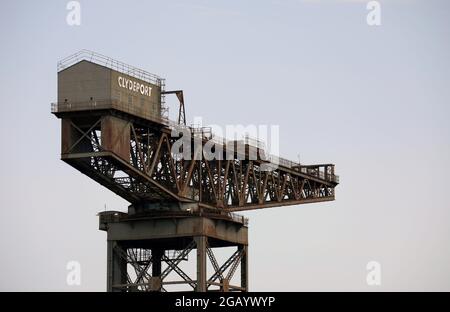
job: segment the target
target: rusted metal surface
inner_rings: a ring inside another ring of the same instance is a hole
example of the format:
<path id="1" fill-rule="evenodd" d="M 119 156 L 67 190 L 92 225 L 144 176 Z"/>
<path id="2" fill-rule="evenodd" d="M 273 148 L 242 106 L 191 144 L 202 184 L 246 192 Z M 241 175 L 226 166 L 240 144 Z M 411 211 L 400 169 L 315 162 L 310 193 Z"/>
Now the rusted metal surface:
<path id="1" fill-rule="evenodd" d="M 102 116 L 101 125 L 101 146 L 103 150 L 107 150 L 112 152 L 120 157 L 124 159 L 130 159 L 130 124 L 128 121 L 111 116 Z"/>

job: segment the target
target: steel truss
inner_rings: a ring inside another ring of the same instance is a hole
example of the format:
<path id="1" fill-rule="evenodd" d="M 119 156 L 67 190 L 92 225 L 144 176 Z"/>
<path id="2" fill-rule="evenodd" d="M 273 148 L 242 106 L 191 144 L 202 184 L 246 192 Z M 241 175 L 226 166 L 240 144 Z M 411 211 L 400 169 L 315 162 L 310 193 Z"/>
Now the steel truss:
<path id="1" fill-rule="evenodd" d="M 156 128 L 152 125 L 130 121 L 130 158 L 125 159 L 110 151 L 103 149 L 101 141 L 101 116 L 88 124 L 78 124 L 71 119 L 70 125 L 79 134 L 79 138 L 61 158 L 79 170 L 132 203 L 168 201 L 179 202 L 199 202 L 201 207 L 229 211 L 236 211 L 334 200 L 335 196 L 334 190 L 337 183 L 331 179 L 318 175 L 319 167 L 308 166 L 308 170 L 298 170 L 280 165 L 272 170 L 264 170 L 268 163 L 258 155 L 257 159 L 249 159 L 248 155 L 242 156 L 235 153 L 233 159 L 206 160 L 204 156 L 199 160 L 185 160 L 171 153 L 172 147 L 177 138 L 172 138 L 168 128 Z M 191 159 L 199 153 L 192 146 Z M 203 141 L 202 147 L 207 142 Z"/>
<path id="2" fill-rule="evenodd" d="M 214 270 L 210 277 L 206 282 L 205 290 L 209 291 L 212 286 L 219 287 L 219 291 L 247 291 L 246 281 L 241 281 L 241 286 L 230 284 L 236 271 L 242 262 L 242 258 L 246 256 L 247 249 L 240 246 L 220 267 L 217 261 L 212 248 L 208 245 L 208 239 L 206 239 L 206 248 L 202 249 L 194 239 L 187 244 L 185 248 L 179 251 L 172 251 L 172 258 L 167 251 L 155 250 L 143 248 L 127 248 L 116 243 L 113 249 L 113 257 L 118 257 L 125 265 L 121 268 L 126 271 L 119 274 L 126 276 L 125 283 L 117 284 L 112 284 L 112 291 L 133 292 L 167 291 L 164 286 L 185 284 L 190 286 L 193 291 L 198 290 L 200 286 L 197 280 L 192 278 L 181 269 L 179 265 L 183 261 L 187 261 L 189 253 L 196 248 L 200 252 L 206 252 Z M 182 280 L 172 280 L 168 281 L 167 277 L 174 271 Z M 161 270 L 161 263 L 165 263 L 165 269 Z M 160 267 L 152 270 L 152 265 Z"/>

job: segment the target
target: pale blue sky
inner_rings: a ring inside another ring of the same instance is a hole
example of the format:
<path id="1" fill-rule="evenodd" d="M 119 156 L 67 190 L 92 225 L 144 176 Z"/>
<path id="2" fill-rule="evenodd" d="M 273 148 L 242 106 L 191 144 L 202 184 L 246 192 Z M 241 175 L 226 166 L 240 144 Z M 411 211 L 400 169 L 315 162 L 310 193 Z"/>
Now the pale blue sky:
<path id="1" fill-rule="evenodd" d="M 66 1 L 3 1 L 0 16 L 1 49 L 0 54 L 0 136 L 3 147 L 0 160 L 2 174 L 0 204 L 1 290 L 104 290 L 106 286 L 106 234 L 97 230 L 96 213 L 104 208 L 125 210 L 126 202 L 59 160 L 60 143 L 59 122 L 50 112 L 50 103 L 56 99 L 56 61 L 81 49 L 93 50 L 165 77 L 168 89 L 184 89 L 188 119 L 201 115 L 207 124 L 279 124 L 281 155 L 296 160 L 299 153 L 304 163 L 334 162 L 341 179 L 335 202 L 273 209 L 246 213 L 250 218 L 250 288 L 254 290 L 450 290 L 450 204 L 446 195 L 450 164 L 449 82 L 450 78 L 450 5 L 448 1 L 402 0 L 381 1 L 382 26 L 370 28 L 366 23 L 366 1 L 346 0 L 292 1 L 96 1 L 81 1 L 82 15 L 81 26 L 71 27 L 66 24 Z M 79 260 L 82 266 L 82 286 L 67 287 L 65 266 L 68 260 Z M 366 285 L 366 263 L 372 260 L 380 261 L 382 268 L 382 285 L 375 289 Z"/>

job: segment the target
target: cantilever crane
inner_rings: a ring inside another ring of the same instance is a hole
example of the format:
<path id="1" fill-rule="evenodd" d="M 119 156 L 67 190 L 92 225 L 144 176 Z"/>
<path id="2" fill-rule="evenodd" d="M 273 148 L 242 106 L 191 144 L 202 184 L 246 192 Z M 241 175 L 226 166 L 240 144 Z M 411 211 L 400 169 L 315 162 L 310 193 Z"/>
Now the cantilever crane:
<path id="1" fill-rule="evenodd" d="M 335 200 L 335 188 L 339 182 L 333 164 L 303 165 L 279 158 L 270 171 L 263 168 L 272 162 L 259 148 L 246 142 L 243 151 L 233 150 L 232 157 L 225 157 L 225 153 L 236 146 L 236 142 L 223 142 L 223 158 L 212 160 L 193 157 L 198 151 L 192 148 L 190 159 L 173 157 L 172 148 L 178 138 L 171 137 L 172 128 L 176 126 L 191 130 L 193 141 L 197 130 L 186 126 L 183 91 L 164 91 L 164 79 L 157 76 L 90 51 L 83 50 L 58 63 L 58 103 L 52 104 L 52 111 L 61 121 L 62 136 L 61 159 L 131 203 L 127 213 L 109 212 L 100 214 L 100 229 L 108 232 L 108 291 L 161 291 L 172 285 L 185 284 L 198 291 L 205 291 L 216 285 L 221 290 L 248 290 L 248 253 L 247 220 L 231 212 Z M 173 124 L 162 115 L 162 99 L 165 94 L 176 94 L 180 102 L 178 122 Z M 197 279 L 192 279 L 178 266 L 195 247 L 197 251 Z M 212 247 L 237 246 L 237 251 L 220 267 L 212 252 Z M 241 286 L 231 285 L 231 279 L 239 264 L 241 265 Z M 207 280 L 206 256 L 213 264 L 214 274 Z M 166 281 L 171 272 L 178 274 L 182 281 Z M 131 279 L 126 264 L 131 264 L 135 271 L 135 280 Z M 251 148 L 257 148 L 257 157 L 249 158 Z M 202 147 L 210 138 L 201 135 Z"/>

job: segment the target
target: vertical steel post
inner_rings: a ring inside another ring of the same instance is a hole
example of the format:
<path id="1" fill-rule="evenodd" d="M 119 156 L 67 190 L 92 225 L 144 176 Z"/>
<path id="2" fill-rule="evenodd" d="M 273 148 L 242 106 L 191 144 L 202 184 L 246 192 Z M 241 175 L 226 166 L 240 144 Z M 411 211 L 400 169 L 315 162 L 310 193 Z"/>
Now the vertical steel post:
<path id="1" fill-rule="evenodd" d="M 244 290 L 243 291 L 247 292 L 249 291 L 248 270 L 248 245 L 240 245 L 238 248 L 243 251 L 243 254 L 241 258 L 241 286 Z"/>
<path id="2" fill-rule="evenodd" d="M 163 254 L 163 250 L 158 248 L 154 248 L 151 250 L 152 258 L 151 257 L 152 265 L 152 277 L 159 277 L 161 274 L 161 259 Z"/>
<path id="3" fill-rule="evenodd" d="M 164 249 L 158 248 L 152 248 L 151 251 L 152 272 L 152 276 L 149 282 L 151 291 L 161 291 L 162 287 L 161 271 L 161 267 L 162 257 L 164 254 Z"/>
<path id="4" fill-rule="evenodd" d="M 108 240 L 107 243 L 107 292 L 119 291 L 122 289 L 113 287 L 116 285 L 122 285 L 127 283 L 127 263 L 126 259 L 125 259 L 116 253 L 115 248 L 120 248 L 116 241 L 112 241 Z"/>
<path id="5" fill-rule="evenodd" d="M 195 239 L 197 250 L 197 287 L 196 291 L 199 292 L 206 292 L 207 288 L 206 279 L 206 255 L 207 257 L 206 250 L 206 236 L 197 236 L 193 239 Z"/>

